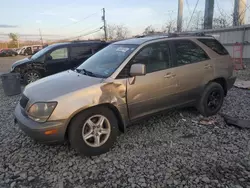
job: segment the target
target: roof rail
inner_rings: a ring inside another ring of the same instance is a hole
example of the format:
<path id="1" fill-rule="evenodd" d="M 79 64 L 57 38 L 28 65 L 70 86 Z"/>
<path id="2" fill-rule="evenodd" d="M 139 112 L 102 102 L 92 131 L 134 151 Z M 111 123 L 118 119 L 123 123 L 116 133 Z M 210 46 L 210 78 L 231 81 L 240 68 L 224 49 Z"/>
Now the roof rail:
<path id="1" fill-rule="evenodd" d="M 160 36 L 168 36 L 168 34 L 166 33 L 162 33 L 158 32 L 160 33 L 156 33 L 141 35 L 137 35 L 132 38 L 139 38 L 148 37 L 152 37 L 157 36 L 155 37 Z"/>
<path id="2" fill-rule="evenodd" d="M 178 33 L 171 33 L 170 32 L 169 37 L 174 37 L 189 36 L 199 36 L 210 37 L 214 37 L 212 35 L 208 35 L 203 32 L 182 32 Z"/>
<path id="3" fill-rule="evenodd" d="M 98 39 L 94 40 L 78 40 L 70 41 L 75 43 L 80 42 L 105 42 L 105 41 Z"/>

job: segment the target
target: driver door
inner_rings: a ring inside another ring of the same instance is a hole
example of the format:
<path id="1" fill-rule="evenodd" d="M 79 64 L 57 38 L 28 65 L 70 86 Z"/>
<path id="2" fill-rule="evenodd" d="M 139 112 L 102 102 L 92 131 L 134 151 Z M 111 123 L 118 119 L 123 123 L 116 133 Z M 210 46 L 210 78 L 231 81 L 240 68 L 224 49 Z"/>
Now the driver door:
<path id="1" fill-rule="evenodd" d="M 46 55 L 45 63 L 46 75 L 50 75 L 67 70 L 70 66 L 69 67 L 69 62 L 68 47 L 60 47 L 62 48 L 57 48 L 52 51 Z"/>
<path id="2" fill-rule="evenodd" d="M 172 59 L 170 54 L 170 50 L 168 42 L 160 42 L 156 43 L 150 44 L 142 49 L 132 60 L 131 64 L 140 63 L 145 64 L 146 68 L 146 75 L 142 76 L 137 76 L 133 78 L 128 78 L 127 83 L 127 102 L 129 111 L 130 119 L 133 120 L 155 112 L 157 112 L 173 106 L 175 100 L 174 98 L 178 88 L 174 70 L 171 66 Z"/>

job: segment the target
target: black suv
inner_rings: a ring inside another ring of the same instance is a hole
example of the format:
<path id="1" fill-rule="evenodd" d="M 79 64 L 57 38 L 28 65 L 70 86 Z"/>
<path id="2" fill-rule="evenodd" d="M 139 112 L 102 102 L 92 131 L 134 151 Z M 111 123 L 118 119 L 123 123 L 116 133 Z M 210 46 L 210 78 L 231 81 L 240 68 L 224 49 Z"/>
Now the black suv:
<path id="1" fill-rule="evenodd" d="M 60 72 L 77 67 L 91 56 L 101 49 L 105 47 L 110 44 L 108 42 L 100 41 L 75 41 L 77 42 L 62 43 L 54 44 L 46 47 L 38 52 L 32 56 L 28 58 L 23 59 L 14 63 L 11 68 L 11 72 L 19 73 L 21 74 L 21 78 L 24 82 L 26 84 L 33 82 L 41 78 Z"/>

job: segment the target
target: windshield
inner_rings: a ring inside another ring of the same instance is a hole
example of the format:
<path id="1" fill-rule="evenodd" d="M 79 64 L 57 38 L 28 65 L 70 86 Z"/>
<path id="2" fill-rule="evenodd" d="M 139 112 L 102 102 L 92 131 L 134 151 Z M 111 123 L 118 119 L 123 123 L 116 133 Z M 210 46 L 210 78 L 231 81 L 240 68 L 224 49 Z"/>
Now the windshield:
<path id="1" fill-rule="evenodd" d="M 106 78 L 110 76 L 122 63 L 138 46 L 139 45 L 135 45 L 129 44 L 130 45 L 124 44 L 112 44 L 103 49 L 92 56 L 83 63 L 76 69 L 79 70 L 84 70 L 88 72 L 91 72 L 91 74 L 98 75 L 101 77 Z"/>
<path id="2" fill-rule="evenodd" d="M 39 51 L 32 56 L 31 55 L 31 59 L 36 59 L 42 56 L 52 48 L 54 46 L 50 45 L 52 46 L 48 46 Z"/>

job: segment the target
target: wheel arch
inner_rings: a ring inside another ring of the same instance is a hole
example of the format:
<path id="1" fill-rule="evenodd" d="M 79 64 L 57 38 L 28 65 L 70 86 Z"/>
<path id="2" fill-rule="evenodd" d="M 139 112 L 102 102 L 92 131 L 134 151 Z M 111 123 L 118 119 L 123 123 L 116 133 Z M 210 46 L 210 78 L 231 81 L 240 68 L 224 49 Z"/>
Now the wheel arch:
<path id="1" fill-rule="evenodd" d="M 221 85 L 224 91 L 225 97 L 227 95 L 227 91 L 228 91 L 227 87 L 227 83 L 225 78 L 221 77 L 217 77 L 219 78 L 216 78 L 210 81 L 208 84 L 212 82 L 215 82 Z"/>
<path id="2" fill-rule="evenodd" d="M 103 103 L 105 104 L 101 104 L 87 108 L 81 109 L 72 114 L 71 117 L 70 117 L 68 122 L 66 123 L 67 127 L 65 133 L 65 137 L 68 138 L 68 131 L 71 124 L 71 123 L 76 116 L 85 111 L 90 110 L 96 108 L 102 107 L 106 107 L 110 109 L 114 114 L 117 118 L 118 122 L 118 126 L 119 130 L 123 133 L 125 132 L 125 125 L 123 121 L 123 119 L 118 109 L 113 105 L 109 103 Z"/>

